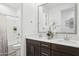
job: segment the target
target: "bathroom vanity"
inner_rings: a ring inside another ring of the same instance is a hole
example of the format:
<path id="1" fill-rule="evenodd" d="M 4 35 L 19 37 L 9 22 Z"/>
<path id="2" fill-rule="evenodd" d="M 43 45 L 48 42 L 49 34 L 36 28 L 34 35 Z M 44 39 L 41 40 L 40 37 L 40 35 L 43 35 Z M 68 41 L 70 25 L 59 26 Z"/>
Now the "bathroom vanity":
<path id="1" fill-rule="evenodd" d="M 38 33 L 44 33 L 48 35 L 48 38 L 52 35 L 51 39 L 43 38 L 42 39 L 41 35 L 37 35 L 40 37 L 32 37 L 33 35 L 31 37 L 27 37 L 26 40 L 26 52 L 27 56 L 79 56 L 79 41 L 74 40 L 74 42 L 71 38 L 71 40 L 67 40 L 69 39 L 67 36 L 67 34 L 77 34 L 77 16 L 76 18 L 77 14 L 77 4 L 73 3 L 72 4 L 70 3 L 54 3 L 56 4 L 52 3 L 44 3 L 46 4 L 42 4 L 38 6 Z M 52 37 L 56 34 L 53 33 L 60 34 L 66 34 L 64 39 L 55 39 Z M 47 37 L 46 35 L 45 37 Z M 50 34 L 51 33 L 53 34 Z"/>
<path id="2" fill-rule="evenodd" d="M 45 41 L 39 40 L 38 39 L 31 39 L 31 38 L 28 38 L 26 39 L 26 54 L 27 54 L 27 56 L 79 56 L 79 48 L 75 46 L 75 47 L 74 46 L 70 46 L 70 45 L 65 45 L 61 43 L 60 45 L 59 43 L 51 42 L 51 40 L 48 40 L 48 42 Z M 49 42 L 50 41 L 50 42 Z"/>

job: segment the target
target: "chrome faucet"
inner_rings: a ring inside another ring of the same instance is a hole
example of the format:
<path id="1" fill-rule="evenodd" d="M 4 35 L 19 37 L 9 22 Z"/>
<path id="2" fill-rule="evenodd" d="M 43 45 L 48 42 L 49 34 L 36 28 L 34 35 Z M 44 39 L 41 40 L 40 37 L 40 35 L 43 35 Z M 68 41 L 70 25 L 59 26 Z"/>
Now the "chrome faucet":
<path id="1" fill-rule="evenodd" d="M 64 40 L 69 40 L 68 36 L 69 35 L 65 34 Z"/>

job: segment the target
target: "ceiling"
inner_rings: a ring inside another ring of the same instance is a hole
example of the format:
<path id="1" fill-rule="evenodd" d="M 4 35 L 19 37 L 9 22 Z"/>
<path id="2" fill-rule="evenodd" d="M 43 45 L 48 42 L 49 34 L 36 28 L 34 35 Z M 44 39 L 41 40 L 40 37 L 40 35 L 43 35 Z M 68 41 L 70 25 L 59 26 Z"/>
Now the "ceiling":
<path id="1" fill-rule="evenodd" d="M 21 3 L 1 3 L 4 5 L 17 11 L 17 10 L 21 8 Z"/>

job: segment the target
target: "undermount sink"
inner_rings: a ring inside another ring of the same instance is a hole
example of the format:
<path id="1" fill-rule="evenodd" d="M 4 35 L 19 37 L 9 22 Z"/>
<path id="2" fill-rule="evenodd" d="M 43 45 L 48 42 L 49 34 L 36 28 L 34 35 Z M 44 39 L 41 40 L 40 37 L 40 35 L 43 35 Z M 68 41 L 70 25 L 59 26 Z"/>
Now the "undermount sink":
<path id="1" fill-rule="evenodd" d="M 40 40 L 44 40 L 55 41 L 62 43 L 72 44 L 73 46 L 73 44 L 77 45 L 79 45 L 78 42 L 79 44 L 79 41 L 73 40 L 71 40 L 67 39 L 69 40 L 63 39 L 49 39 L 45 37 L 41 37 L 43 38 Z"/>
<path id="2" fill-rule="evenodd" d="M 78 41 L 72 40 L 57 40 L 61 42 L 71 43 L 75 44 L 79 43 Z"/>
<path id="3" fill-rule="evenodd" d="M 79 41 L 75 41 L 75 40 L 55 40 L 55 42 L 57 42 L 57 43 L 62 45 L 72 46 L 72 47 L 79 47 Z M 53 40 L 54 41 L 54 40 Z"/>
<path id="4" fill-rule="evenodd" d="M 60 39 L 49 39 L 45 37 L 41 37 L 43 38 L 40 40 L 45 40 L 56 41 L 64 43 L 74 44 L 78 44 L 79 42 L 79 41 L 74 40 L 70 40 Z"/>

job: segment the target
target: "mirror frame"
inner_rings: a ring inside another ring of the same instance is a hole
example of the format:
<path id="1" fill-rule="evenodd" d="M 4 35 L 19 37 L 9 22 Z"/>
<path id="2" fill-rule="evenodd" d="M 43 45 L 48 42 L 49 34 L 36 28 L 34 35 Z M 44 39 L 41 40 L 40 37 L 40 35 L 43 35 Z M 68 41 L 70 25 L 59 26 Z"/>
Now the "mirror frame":
<path id="1" fill-rule="evenodd" d="M 75 15 L 75 29 L 74 33 L 62 32 L 54 32 L 57 34 L 77 34 L 77 3 L 74 3 L 75 7 L 73 8 L 75 8 L 74 13 L 75 11 L 74 17 Z M 45 32 L 40 32 L 39 29 L 39 7 L 50 3 L 44 3 L 42 4 L 37 6 L 37 21 L 38 19 L 37 26 L 38 24 L 37 29 L 38 33 L 47 33 Z M 60 4 L 61 4 L 61 3 L 60 2 Z"/>

